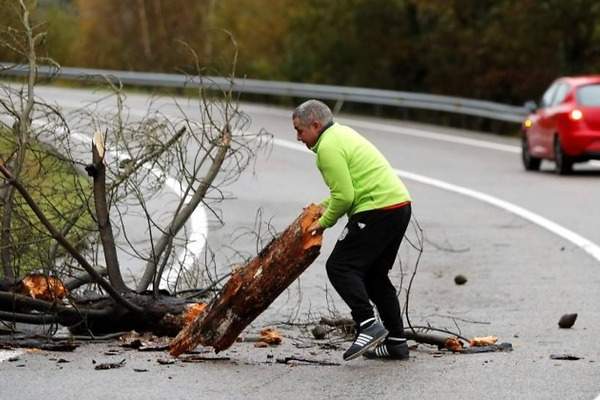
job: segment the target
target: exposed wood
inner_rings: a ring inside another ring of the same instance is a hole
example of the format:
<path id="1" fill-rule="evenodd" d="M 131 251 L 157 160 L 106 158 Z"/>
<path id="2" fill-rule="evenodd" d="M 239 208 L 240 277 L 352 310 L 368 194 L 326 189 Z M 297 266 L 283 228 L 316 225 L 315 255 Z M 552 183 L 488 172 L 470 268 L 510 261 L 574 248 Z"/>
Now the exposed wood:
<path id="1" fill-rule="evenodd" d="M 415 342 L 438 346 L 438 348 L 446 348 L 448 339 L 451 337 L 445 336 L 413 331 L 409 329 L 404 329 L 404 335 L 407 339 L 417 341 Z"/>
<path id="2" fill-rule="evenodd" d="M 231 277 L 220 293 L 199 318 L 184 328 L 171 344 L 171 354 L 176 356 L 199 345 L 211 346 L 218 352 L 231 346 L 241 332 L 277 298 L 318 256 L 322 240 L 321 234 L 311 235 L 307 230 L 310 225 L 320 217 L 320 206 L 312 204 L 306 208 L 293 223 L 254 258 L 243 267 L 233 273 Z"/>

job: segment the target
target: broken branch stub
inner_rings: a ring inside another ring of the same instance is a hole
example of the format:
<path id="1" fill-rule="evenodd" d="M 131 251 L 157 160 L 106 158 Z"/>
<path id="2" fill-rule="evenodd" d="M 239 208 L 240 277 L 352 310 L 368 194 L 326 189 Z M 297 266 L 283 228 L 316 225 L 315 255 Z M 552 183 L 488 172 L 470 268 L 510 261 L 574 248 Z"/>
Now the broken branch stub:
<path id="1" fill-rule="evenodd" d="M 303 210 L 302 214 L 281 234 L 270 243 L 254 258 L 243 267 L 234 272 L 216 299 L 209 305 L 208 309 L 193 322 L 185 327 L 171 343 L 171 354 L 177 356 L 199 345 L 210 346 L 218 352 L 231 346 L 242 331 L 274 301 L 319 255 L 322 239 L 322 234 L 311 235 L 307 230 L 310 225 L 319 218 L 321 206 L 311 204 Z"/>

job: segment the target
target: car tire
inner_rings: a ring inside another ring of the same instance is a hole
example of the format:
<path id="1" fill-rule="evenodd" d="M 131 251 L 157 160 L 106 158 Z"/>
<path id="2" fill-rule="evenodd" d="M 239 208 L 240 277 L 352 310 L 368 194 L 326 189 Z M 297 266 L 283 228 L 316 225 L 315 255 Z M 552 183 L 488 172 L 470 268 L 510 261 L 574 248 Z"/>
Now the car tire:
<path id="1" fill-rule="evenodd" d="M 536 171 L 540 169 L 541 161 L 543 161 L 539 158 L 532 156 L 530 152 L 528 140 L 526 135 L 522 135 L 522 149 L 521 156 L 524 168 L 528 171 Z"/>
<path id="2" fill-rule="evenodd" d="M 573 164 L 573 160 L 565 153 L 560 140 L 559 136 L 556 136 L 554 142 L 554 150 L 555 168 L 557 173 L 561 175 L 566 175 L 572 173 Z"/>

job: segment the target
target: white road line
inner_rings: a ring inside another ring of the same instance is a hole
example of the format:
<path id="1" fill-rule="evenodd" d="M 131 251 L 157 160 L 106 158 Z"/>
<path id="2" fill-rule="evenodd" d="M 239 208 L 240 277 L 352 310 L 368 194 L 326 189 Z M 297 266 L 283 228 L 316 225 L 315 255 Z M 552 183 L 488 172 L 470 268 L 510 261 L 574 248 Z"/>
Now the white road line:
<path id="1" fill-rule="evenodd" d="M 421 175 L 401 170 L 395 169 L 396 173 L 401 177 L 449 191 L 468 196 L 497 207 L 519 216 L 571 242 L 589 254 L 600 262 L 600 247 L 594 243 L 578 234 L 546 218 L 514 204 L 484 193 Z"/>
<path id="2" fill-rule="evenodd" d="M 180 267 L 189 268 L 201 254 L 205 246 L 208 230 L 207 217 L 205 207 L 201 205 L 193 211 L 189 219 L 190 227 L 187 244 L 184 250 L 178 256 L 178 261 L 176 265 L 181 266 L 171 268 L 161 282 L 161 286 L 165 284 L 175 285 L 181 269 Z M 180 197 L 184 197 L 184 192 L 182 188 L 182 183 L 168 176 L 165 184 Z M 185 205 L 191 200 L 192 195 L 190 192 L 185 199 Z"/>
<path id="3" fill-rule="evenodd" d="M 369 122 L 346 118 L 341 119 L 342 120 L 353 126 L 393 133 L 416 137 L 429 139 L 465 145 L 482 148 L 486 148 L 501 151 L 513 153 L 520 153 L 520 146 L 502 144 L 493 142 L 452 135 L 437 133 L 415 128 L 397 126 L 385 124 Z"/>
<path id="4" fill-rule="evenodd" d="M 567 240 L 583 250 L 600 262 L 600 247 L 596 244 L 576 233 L 546 218 L 514 204 L 487 194 L 474 190 L 403 170 L 396 169 L 394 170 L 400 177 L 438 188 L 470 197 L 502 209 L 519 216 Z M 280 139 L 274 139 L 274 143 L 279 146 L 303 152 L 312 153 L 304 145 Z"/>
<path id="5" fill-rule="evenodd" d="M 362 121 L 354 119 L 344 118 L 342 120 L 351 125 L 364 128 L 416 137 L 429 139 L 470 146 L 474 147 L 483 148 L 512 153 L 520 154 L 521 150 L 520 146 L 503 144 L 471 138 L 432 132 L 416 128 L 405 127 Z M 600 161 L 593 160 L 588 163 L 595 167 L 600 167 Z"/>

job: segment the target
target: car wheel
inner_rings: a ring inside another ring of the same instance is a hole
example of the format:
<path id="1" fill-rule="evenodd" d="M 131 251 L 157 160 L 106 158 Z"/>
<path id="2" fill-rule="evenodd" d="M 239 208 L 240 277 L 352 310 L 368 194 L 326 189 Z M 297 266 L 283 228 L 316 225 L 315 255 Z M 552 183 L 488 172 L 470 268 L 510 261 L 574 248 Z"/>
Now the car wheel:
<path id="1" fill-rule="evenodd" d="M 554 142 L 554 154 L 555 158 L 556 172 L 561 175 L 565 175 L 572 172 L 573 162 L 569 156 L 565 153 L 560 141 L 560 137 L 556 136 Z"/>
<path id="2" fill-rule="evenodd" d="M 531 155 L 529 148 L 528 140 L 526 135 L 523 135 L 522 138 L 522 153 L 521 151 L 522 160 L 525 170 L 532 171 L 536 171 L 540 169 L 542 159 L 538 158 Z"/>

